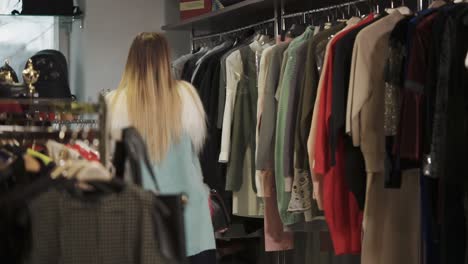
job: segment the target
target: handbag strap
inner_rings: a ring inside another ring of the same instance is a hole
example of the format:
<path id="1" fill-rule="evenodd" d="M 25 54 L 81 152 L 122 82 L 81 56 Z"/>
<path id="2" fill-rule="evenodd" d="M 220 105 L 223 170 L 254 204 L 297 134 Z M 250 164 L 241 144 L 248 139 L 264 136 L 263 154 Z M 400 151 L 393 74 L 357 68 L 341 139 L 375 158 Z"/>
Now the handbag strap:
<path id="1" fill-rule="evenodd" d="M 160 192 L 159 185 L 156 178 L 155 173 L 152 167 L 145 142 L 139 132 L 134 127 L 130 127 L 124 129 L 122 133 L 122 140 L 125 146 L 127 159 L 131 160 L 130 161 L 133 172 L 138 179 L 136 182 L 141 182 L 142 173 L 141 162 L 142 161 L 154 184 L 156 192 Z"/>

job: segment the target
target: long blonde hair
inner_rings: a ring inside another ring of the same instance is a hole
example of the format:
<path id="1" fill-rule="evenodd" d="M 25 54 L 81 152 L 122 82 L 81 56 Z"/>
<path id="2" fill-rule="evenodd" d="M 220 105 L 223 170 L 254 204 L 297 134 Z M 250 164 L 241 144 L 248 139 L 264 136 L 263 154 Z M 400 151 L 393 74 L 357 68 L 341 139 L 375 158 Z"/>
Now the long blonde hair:
<path id="1" fill-rule="evenodd" d="M 123 75 L 117 91 L 121 92 L 125 91 L 127 95 L 127 103 L 130 122 L 142 135 L 147 143 L 148 149 L 153 161 L 158 162 L 162 160 L 166 154 L 171 143 L 179 140 L 182 128 L 181 121 L 181 99 L 177 87 L 178 83 L 173 77 L 171 71 L 169 44 L 163 34 L 143 32 L 136 36 L 131 46 Z"/>

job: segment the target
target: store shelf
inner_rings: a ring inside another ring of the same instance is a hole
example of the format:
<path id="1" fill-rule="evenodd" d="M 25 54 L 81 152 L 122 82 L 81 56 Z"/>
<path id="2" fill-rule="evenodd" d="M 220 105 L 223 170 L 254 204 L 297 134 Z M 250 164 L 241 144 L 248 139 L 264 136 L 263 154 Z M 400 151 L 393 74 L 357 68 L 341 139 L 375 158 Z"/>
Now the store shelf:
<path id="1" fill-rule="evenodd" d="M 162 29 L 167 31 L 170 30 L 191 30 L 192 28 L 197 31 L 197 35 L 208 32 L 212 33 L 225 31 L 255 23 L 261 21 L 273 18 L 274 16 L 274 0 L 246 0 L 224 8 L 217 11 L 212 12 L 176 23 L 163 26 Z"/>
<path id="2" fill-rule="evenodd" d="M 64 16 L 42 15 L 16 15 L 0 14 L 0 24 L 2 24 L 12 22 L 24 21 L 33 22 L 37 21 L 38 22 L 47 21 L 51 19 L 55 19 L 59 22 L 58 23 L 66 25 L 69 24 L 73 24 L 71 23 L 82 21 L 84 17 L 84 15 L 74 16 Z"/>

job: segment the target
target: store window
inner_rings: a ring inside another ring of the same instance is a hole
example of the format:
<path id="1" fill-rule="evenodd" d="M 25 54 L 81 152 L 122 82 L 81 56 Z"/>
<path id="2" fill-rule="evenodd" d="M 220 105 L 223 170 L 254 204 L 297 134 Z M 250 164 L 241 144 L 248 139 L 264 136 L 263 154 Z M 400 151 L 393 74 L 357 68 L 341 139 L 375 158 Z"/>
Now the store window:
<path id="1" fill-rule="evenodd" d="M 23 16 L 0 15 L 0 63 L 3 65 L 4 60 L 8 60 L 10 64 L 17 73 L 20 79 L 21 73 L 28 59 L 38 51 L 46 49 L 59 49 L 59 25 L 56 17 Z"/>
<path id="2" fill-rule="evenodd" d="M 20 12 L 22 11 L 22 1 L 20 0 L 3 0 L 1 1 L 0 2 L 0 14 L 11 14 L 13 10 Z"/>

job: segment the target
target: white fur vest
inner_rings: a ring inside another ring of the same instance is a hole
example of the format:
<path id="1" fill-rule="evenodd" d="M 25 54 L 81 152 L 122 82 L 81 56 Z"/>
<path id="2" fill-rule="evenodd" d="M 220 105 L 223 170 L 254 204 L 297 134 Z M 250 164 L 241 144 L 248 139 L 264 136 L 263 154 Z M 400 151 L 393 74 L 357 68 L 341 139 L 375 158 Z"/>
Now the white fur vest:
<path id="1" fill-rule="evenodd" d="M 197 92 L 192 85 L 186 82 L 180 81 L 179 80 L 177 88 L 181 98 L 182 104 L 181 119 L 183 132 L 190 136 L 193 145 L 197 153 L 201 151 L 206 137 L 206 119 L 202 104 Z M 121 130 L 132 125 L 129 119 L 127 105 L 127 97 L 125 91 L 120 92 L 115 90 L 106 95 L 106 102 L 108 106 L 107 125 L 107 134 L 110 138 L 110 142 L 111 146 L 106 149 L 113 150 L 113 142 L 121 138 Z"/>

